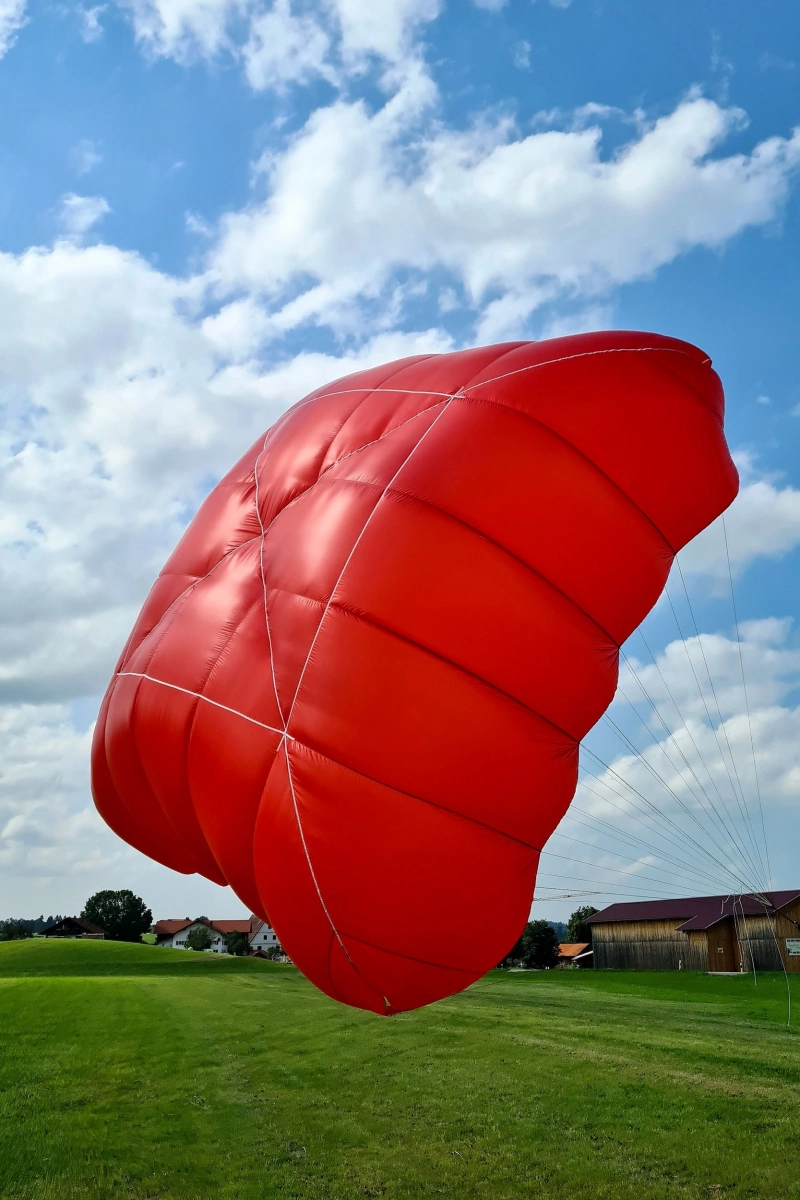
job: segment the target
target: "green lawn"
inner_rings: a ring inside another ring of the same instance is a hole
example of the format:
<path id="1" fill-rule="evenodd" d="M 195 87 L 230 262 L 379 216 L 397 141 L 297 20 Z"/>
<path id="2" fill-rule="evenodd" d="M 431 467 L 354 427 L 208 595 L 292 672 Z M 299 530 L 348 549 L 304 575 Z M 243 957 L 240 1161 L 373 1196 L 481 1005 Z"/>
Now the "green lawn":
<path id="1" fill-rule="evenodd" d="M 346 1200 L 406 1197 L 655 1200 L 702 1197 L 800 1198 L 800 986 L 794 986 L 798 1025 L 787 1031 L 784 979 L 773 976 L 722 978 L 589 972 L 495 973 L 456 999 L 388 1020 L 339 1006 L 318 993 L 291 967 L 134 945 L 32 941 L 0 944 L 0 1196 L 38 1200 L 163 1197 Z"/>

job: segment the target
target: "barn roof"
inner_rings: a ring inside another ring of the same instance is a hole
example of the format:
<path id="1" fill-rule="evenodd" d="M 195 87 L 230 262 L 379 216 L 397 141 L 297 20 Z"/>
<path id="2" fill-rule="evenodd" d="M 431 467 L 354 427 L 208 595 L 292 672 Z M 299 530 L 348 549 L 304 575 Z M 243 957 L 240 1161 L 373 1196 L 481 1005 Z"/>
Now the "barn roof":
<path id="1" fill-rule="evenodd" d="M 611 905 L 589 918 L 587 923 L 593 925 L 614 922 L 633 922 L 653 920 L 682 920 L 681 931 L 707 929 L 726 917 L 737 915 L 763 915 L 765 911 L 762 895 L 772 907 L 766 911 L 773 912 L 800 898 L 800 889 L 765 892 L 758 897 L 753 894 L 708 896 L 637 902 L 624 902 Z"/>

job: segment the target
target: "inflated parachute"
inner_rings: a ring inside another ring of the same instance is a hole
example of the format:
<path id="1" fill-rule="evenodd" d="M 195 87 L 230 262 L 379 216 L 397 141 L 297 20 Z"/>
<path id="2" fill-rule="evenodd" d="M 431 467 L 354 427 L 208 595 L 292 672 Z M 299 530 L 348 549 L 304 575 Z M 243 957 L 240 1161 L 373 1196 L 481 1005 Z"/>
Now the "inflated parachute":
<path id="1" fill-rule="evenodd" d="M 248 451 L 205 501 L 151 591 L 103 701 L 93 748 L 93 789 L 98 810 L 119 836 L 166 866 L 229 885 L 253 911 L 270 920 L 291 958 L 318 987 L 340 1001 L 383 1014 L 411 1009 L 459 991 L 486 973 L 513 945 L 528 916 L 540 851 L 570 803 L 577 782 L 579 742 L 612 701 L 620 646 L 655 604 L 677 551 L 731 504 L 738 480 L 723 437 L 723 390 L 706 354 L 678 340 L 648 334 L 611 332 L 405 359 L 331 383 L 294 406 Z"/>

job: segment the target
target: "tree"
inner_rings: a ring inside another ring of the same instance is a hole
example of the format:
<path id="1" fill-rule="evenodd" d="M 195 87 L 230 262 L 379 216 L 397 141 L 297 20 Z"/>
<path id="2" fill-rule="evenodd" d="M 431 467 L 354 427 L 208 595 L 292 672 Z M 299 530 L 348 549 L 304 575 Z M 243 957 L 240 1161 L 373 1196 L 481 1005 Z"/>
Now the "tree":
<path id="1" fill-rule="evenodd" d="M 535 967 L 542 968 L 555 966 L 558 959 L 558 950 L 559 944 L 557 934 L 550 924 L 544 920 L 529 921 L 522 934 L 519 944 L 521 951 L 520 957 L 524 966 L 531 968 Z"/>
<path id="2" fill-rule="evenodd" d="M 227 952 L 232 955 L 241 956 L 248 955 L 250 948 L 249 940 L 247 934 L 241 931 L 233 931 L 227 935 L 226 942 Z"/>
<path id="3" fill-rule="evenodd" d="M 102 929 L 108 939 L 121 941 L 140 942 L 142 933 L 147 932 L 152 924 L 152 914 L 150 909 L 146 907 L 142 899 L 128 889 L 100 891 L 89 898 L 84 906 L 81 917 Z"/>
<path id="4" fill-rule="evenodd" d="M 599 910 L 590 905 L 577 908 L 571 915 L 567 925 L 567 941 L 571 943 L 590 943 L 592 939 L 592 927 L 586 923 L 590 917 L 599 911 Z"/>
<path id="5" fill-rule="evenodd" d="M 199 952 L 211 949 L 214 934 L 206 925 L 197 925 L 190 930 L 186 939 L 186 948 Z"/>
<path id="6" fill-rule="evenodd" d="M 11 919 L 0 921 L 0 941 L 22 940 L 33 937 L 32 932 L 28 927 L 26 922 Z"/>

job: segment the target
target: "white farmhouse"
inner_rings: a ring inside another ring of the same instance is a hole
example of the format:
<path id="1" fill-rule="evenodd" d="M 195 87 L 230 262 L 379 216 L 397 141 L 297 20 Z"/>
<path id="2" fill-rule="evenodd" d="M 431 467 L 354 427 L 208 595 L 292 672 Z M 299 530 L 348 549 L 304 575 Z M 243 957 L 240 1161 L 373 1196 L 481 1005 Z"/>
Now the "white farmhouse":
<path id="1" fill-rule="evenodd" d="M 233 932 L 240 932 L 246 935 L 250 944 L 250 953 L 265 952 L 277 946 L 278 940 L 274 930 L 254 914 L 249 919 L 231 920 L 210 920 L 203 917 L 195 919 L 167 919 L 158 921 L 153 927 L 157 945 L 169 948 L 186 949 L 187 938 L 192 929 L 203 927 L 208 928 L 212 935 L 211 951 L 215 953 L 227 954 L 227 936 Z"/>

